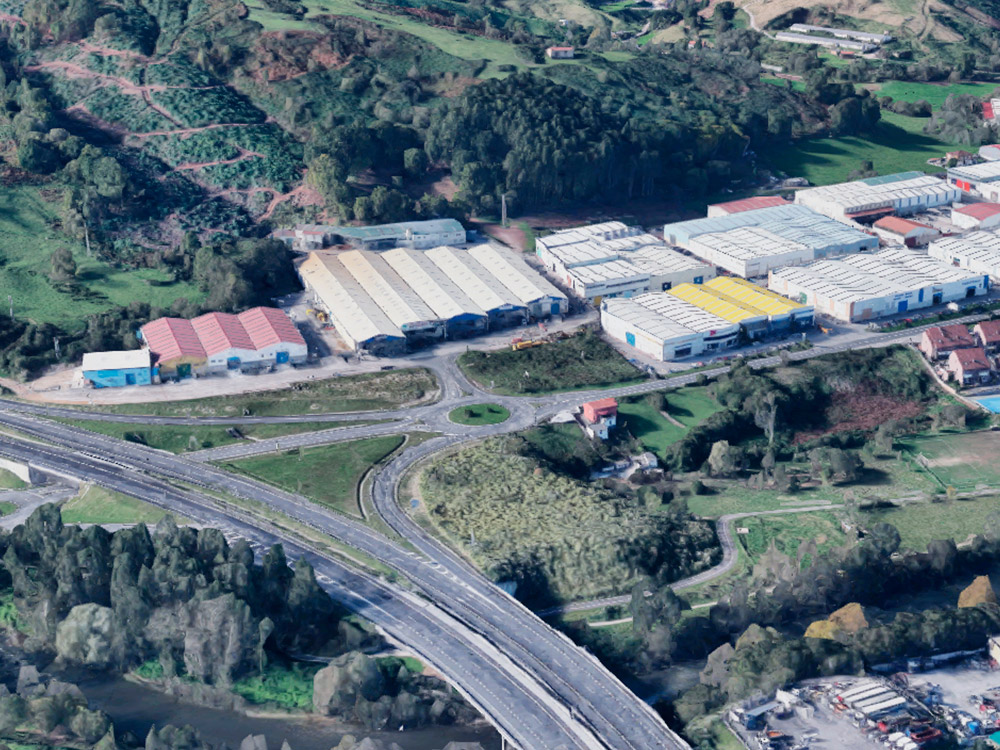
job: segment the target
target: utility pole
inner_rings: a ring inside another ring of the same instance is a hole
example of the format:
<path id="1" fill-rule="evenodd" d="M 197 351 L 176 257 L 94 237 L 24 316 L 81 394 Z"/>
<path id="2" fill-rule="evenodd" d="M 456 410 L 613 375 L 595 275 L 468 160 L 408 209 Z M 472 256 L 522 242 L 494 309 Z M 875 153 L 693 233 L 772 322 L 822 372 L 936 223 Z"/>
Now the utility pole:
<path id="1" fill-rule="evenodd" d="M 504 193 L 501 197 L 502 204 L 501 209 L 501 224 L 505 229 L 508 225 L 507 215 L 507 211 L 506 194 Z"/>
<path id="2" fill-rule="evenodd" d="M 58 337 L 54 337 L 54 347 L 55 355 L 57 359 L 60 357 L 60 342 Z"/>
<path id="3" fill-rule="evenodd" d="M 85 219 L 84 227 L 85 233 L 85 240 L 87 255 L 89 257 L 91 257 L 91 247 L 89 237 L 89 228 L 87 223 Z"/>

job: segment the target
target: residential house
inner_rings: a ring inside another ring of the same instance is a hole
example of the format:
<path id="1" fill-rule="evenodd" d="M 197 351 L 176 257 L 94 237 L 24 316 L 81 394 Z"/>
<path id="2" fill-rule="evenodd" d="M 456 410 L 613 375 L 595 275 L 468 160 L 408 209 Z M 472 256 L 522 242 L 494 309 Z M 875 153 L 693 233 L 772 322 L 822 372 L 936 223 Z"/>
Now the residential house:
<path id="1" fill-rule="evenodd" d="M 984 321 L 977 324 L 973 329 L 973 333 L 980 347 L 984 348 L 989 353 L 997 353 L 1000 349 L 1000 321 Z"/>
<path id="2" fill-rule="evenodd" d="M 987 382 L 991 379 L 992 369 L 990 361 L 982 347 L 953 350 L 948 359 L 947 368 L 950 375 L 956 382 L 962 385 L 975 385 Z"/>
<path id="3" fill-rule="evenodd" d="M 948 166 L 965 166 L 978 163 L 982 160 L 978 154 L 973 154 L 964 150 L 953 151 L 947 152 L 945 156 L 945 161 Z M 954 159 L 954 164 L 951 163 Z"/>
<path id="4" fill-rule="evenodd" d="M 546 49 L 546 55 L 551 59 L 573 59 L 575 55 L 575 48 L 571 46 L 551 46 Z"/>
<path id="5" fill-rule="evenodd" d="M 976 344 L 975 340 L 965 325 L 958 324 L 935 326 L 924 331 L 918 347 L 928 360 L 932 361 L 948 357 L 954 350 L 975 348 Z"/>
<path id="6" fill-rule="evenodd" d="M 581 420 L 585 431 L 589 437 L 607 440 L 609 435 L 609 431 L 616 426 L 618 405 L 616 399 L 610 397 L 582 404 Z"/>

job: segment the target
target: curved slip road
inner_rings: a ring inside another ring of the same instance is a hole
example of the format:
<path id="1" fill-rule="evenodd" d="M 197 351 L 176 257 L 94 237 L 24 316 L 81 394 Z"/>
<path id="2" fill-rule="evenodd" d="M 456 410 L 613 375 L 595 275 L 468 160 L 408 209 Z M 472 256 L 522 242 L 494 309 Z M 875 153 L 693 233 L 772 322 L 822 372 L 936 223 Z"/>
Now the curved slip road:
<path id="1" fill-rule="evenodd" d="M 687 744 L 668 729 L 656 713 L 604 669 L 594 657 L 545 624 L 466 565 L 455 565 L 450 552 L 440 558 L 410 553 L 377 532 L 297 496 L 211 466 L 193 463 L 175 455 L 18 413 L 0 412 L 0 423 L 74 451 L 80 461 L 105 462 L 136 474 L 149 473 L 224 492 L 259 502 L 362 551 L 403 574 L 443 610 L 494 645 L 499 652 L 540 687 L 553 707 L 568 712 L 567 724 L 578 739 L 572 748 L 605 748 L 613 750 L 656 748 L 688 748 Z M 459 437 L 437 438 L 410 449 L 415 458 L 461 440 Z M 549 747 L 518 743 L 521 748 Z"/>

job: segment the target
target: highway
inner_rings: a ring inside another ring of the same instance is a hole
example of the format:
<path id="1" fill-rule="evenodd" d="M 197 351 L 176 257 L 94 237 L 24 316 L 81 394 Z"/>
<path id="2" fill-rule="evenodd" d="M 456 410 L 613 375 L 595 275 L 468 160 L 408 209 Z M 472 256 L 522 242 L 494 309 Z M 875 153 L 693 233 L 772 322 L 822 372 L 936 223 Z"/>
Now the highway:
<path id="1" fill-rule="evenodd" d="M 531 397 L 489 395 L 471 384 L 450 358 L 427 362 L 442 386 L 438 402 L 404 409 L 340 414 L 264 417 L 158 417 L 105 413 L 0 399 L 0 424 L 52 445 L 42 445 L 21 439 L 0 437 L 0 454 L 124 492 L 260 542 L 281 539 L 293 556 L 305 555 L 322 574 L 331 594 L 381 626 L 387 634 L 435 666 L 521 750 L 687 748 L 687 744 L 594 658 L 489 582 L 461 557 L 425 532 L 399 507 L 399 480 L 415 463 L 458 444 L 529 427 L 592 398 L 631 395 L 688 384 L 703 376 L 713 378 L 731 368 L 726 364 L 623 387 Z M 371 500 L 381 517 L 411 548 L 304 498 L 214 467 L 206 462 L 372 436 L 419 430 L 440 435 L 402 451 L 375 475 Z M 171 454 L 51 421 L 42 417 L 148 424 L 242 424 L 379 420 L 377 424 L 347 425 L 182 455 Z M 363 552 L 400 573 L 422 596 L 371 578 L 279 534 L 265 517 L 247 510 L 224 509 L 209 495 L 176 487 L 177 481 L 262 504 Z M 456 425 L 446 417 L 454 408 L 487 400 L 508 407 L 512 417 L 503 424 L 476 427 Z M 792 353 L 792 360 L 909 340 L 923 329 L 910 329 L 893 334 L 878 334 Z M 680 584 L 693 585 L 725 573 L 736 559 L 727 524 L 719 523 L 723 563 Z M 748 361 L 755 368 L 780 364 L 778 356 Z M 573 606 L 598 606 L 590 601 Z M 412 632 L 407 624 L 415 616 Z"/>

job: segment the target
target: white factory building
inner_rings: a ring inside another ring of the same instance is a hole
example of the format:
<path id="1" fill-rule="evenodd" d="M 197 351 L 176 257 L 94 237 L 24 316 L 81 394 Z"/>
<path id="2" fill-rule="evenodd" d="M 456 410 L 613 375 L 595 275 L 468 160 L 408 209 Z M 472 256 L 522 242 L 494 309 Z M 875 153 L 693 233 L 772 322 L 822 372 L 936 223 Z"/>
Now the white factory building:
<path id="1" fill-rule="evenodd" d="M 947 170 L 947 180 L 950 186 L 970 194 L 980 196 L 991 202 L 1000 202 L 1000 161 L 990 160 L 982 163 L 951 168 Z"/>
<path id="2" fill-rule="evenodd" d="M 815 312 L 850 322 L 863 321 L 985 294 L 988 290 L 987 276 L 960 269 L 916 251 L 900 248 L 888 248 L 877 253 L 848 255 L 841 258 L 821 261 L 805 266 L 778 269 L 770 272 L 768 286 L 771 290 L 797 301 L 814 306 Z"/>
<path id="3" fill-rule="evenodd" d="M 607 334 L 660 361 L 667 361 L 732 347 L 739 343 L 740 325 L 726 320 L 697 306 L 666 293 L 654 292 L 627 299 L 606 299 L 601 304 L 601 325 Z"/>
<path id="4" fill-rule="evenodd" d="M 568 299 L 522 260 L 505 250 L 484 244 L 462 249 L 446 246 L 424 251 L 411 248 L 399 248 L 383 252 L 358 250 L 313 252 L 299 266 L 299 274 L 316 307 L 327 314 L 348 348 L 392 355 L 445 337 L 466 337 L 494 327 L 511 325 L 566 312 Z"/>
<path id="5" fill-rule="evenodd" d="M 668 224 L 664 228 L 664 237 L 667 242 L 683 248 L 737 275 L 762 275 L 784 263 L 797 263 L 874 248 L 878 246 L 878 238 L 823 215 L 805 206 L 789 204 L 742 211 L 725 215 Z M 761 231 L 744 232 L 750 228 Z"/>
<path id="6" fill-rule="evenodd" d="M 761 227 L 742 227 L 725 232 L 704 234 L 692 239 L 688 249 L 697 256 L 712 264 L 744 278 L 751 278 L 766 275 L 771 269 L 791 265 L 800 265 L 814 260 L 814 252 L 802 243 L 781 237 Z"/>
<path id="7" fill-rule="evenodd" d="M 714 268 L 671 248 L 654 236 L 620 222 L 608 222 L 600 224 L 560 231 L 536 240 L 536 253 L 549 272 L 578 296 L 595 303 L 606 297 L 631 297 L 650 291 L 662 291 L 683 283 L 700 283 L 715 276 Z"/>
<path id="8" fill-rule="evenodd" d="M 815 45 L 833 49 L 845 49 L 865 53 L 878 49 L 878 45 L 871 42 L 801 33 L 789 31 L 779 31 L 775 36 L 775 40 L 789 43 Z"/>
<path id="9" fill-rule="evenodd" d="M 881 217 L 891 214 L 904 215 L 916 213 L 939 206 L 948 205 L 960 199 L 962 194 L 960 189 L 936 177 L 913 171 L 800 190 L 795 195 L 795 204 L 806 206 L 835 220 L 848 222 Z"/>
<path id="10" fill-rule="evenodd" d="M 963 235 L 941 238 L 929 244 L 928 253 L 931 257 L 972 273 L 988 276 L 993 279 L 1000 278 L 1000 234 L 994 231 L 974 231 Z"/>

